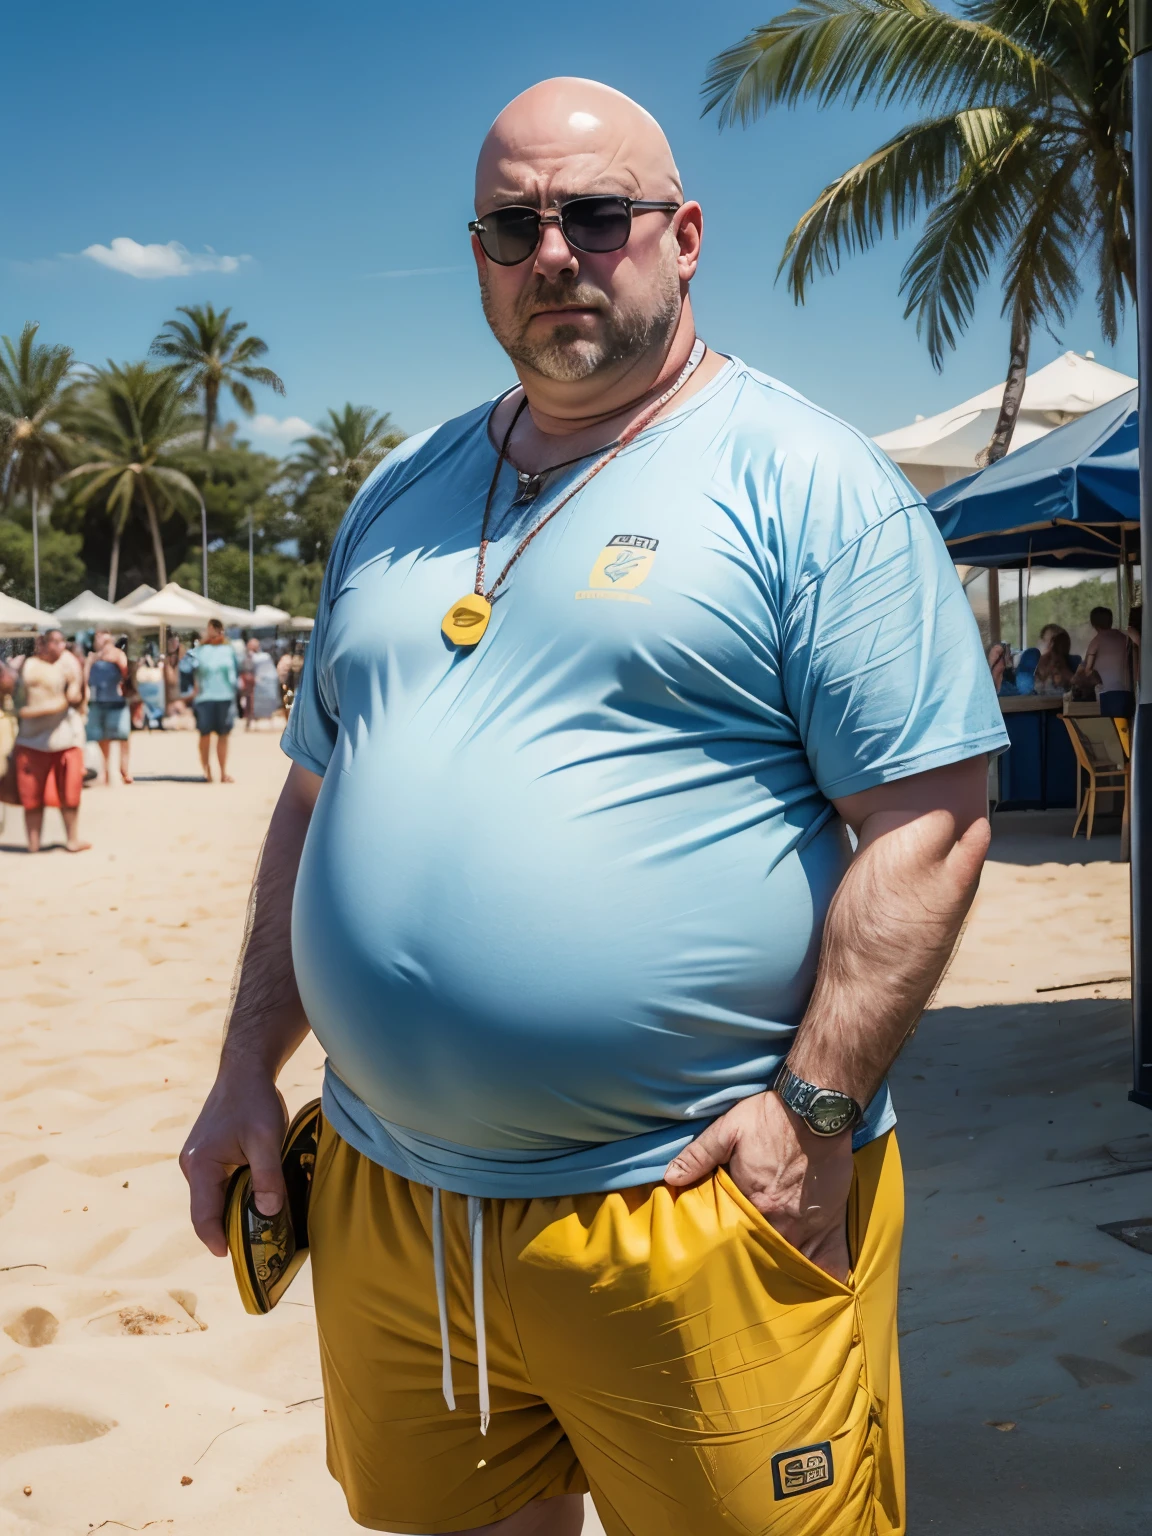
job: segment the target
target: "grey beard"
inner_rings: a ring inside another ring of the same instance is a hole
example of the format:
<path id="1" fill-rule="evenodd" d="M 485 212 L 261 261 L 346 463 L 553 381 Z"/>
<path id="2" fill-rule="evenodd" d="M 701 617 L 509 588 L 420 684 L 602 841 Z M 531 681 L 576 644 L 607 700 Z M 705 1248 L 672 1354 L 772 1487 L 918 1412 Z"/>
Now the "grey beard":
<path id="1" fill-rule="evenodd" d="M 590 341 L 576 326 L 555 325 L 546 341 L 532 342 L 525 338 L 530 317 L 506 325 L 495 315 L 486 284 L 480 285 L 484 314 L 496 339 L 512 360 L 555 382 L 576 382 L 649 351 L 656 343 L 671 336 L 678 321 L 681 307 L 678 280 L 674 273 L 662 285 L 656 309 L 644 314 L 609 310 L 599 338 Z M 582 289 L 578 284 L 540 284 L 522 298 L 521 307 L 537 306 L 542 301 L 595 304 L 604 297 L 599 290 Z"/>

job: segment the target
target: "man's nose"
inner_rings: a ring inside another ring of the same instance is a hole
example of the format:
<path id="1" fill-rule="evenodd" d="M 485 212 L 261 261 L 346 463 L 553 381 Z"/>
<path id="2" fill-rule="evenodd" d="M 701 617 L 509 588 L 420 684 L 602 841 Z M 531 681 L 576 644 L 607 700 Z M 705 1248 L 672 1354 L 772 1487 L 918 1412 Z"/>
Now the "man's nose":
<path id="1" fill-rule="evenodd" d="M 579 271 L 579 264 L 575 253 L 565 239 L 558 223 L 545 223 L 542 227 L 540 244 L 537 251 L 534 270 L 549 279 L 554 279 L 567 270 L 575 276 Z"/>

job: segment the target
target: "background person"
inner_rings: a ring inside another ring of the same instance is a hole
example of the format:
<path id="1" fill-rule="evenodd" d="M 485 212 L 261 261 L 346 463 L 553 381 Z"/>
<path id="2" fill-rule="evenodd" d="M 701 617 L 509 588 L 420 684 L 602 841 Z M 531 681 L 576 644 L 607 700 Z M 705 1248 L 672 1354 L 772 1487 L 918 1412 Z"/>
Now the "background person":
<path id="1" fill-rule="evenodd" d="M 271 718 L 281 707 L 282 699 L 279 679 L 275 662 L 256 637 L 248 639 L 241 675 L 245 690 L 245 713 L 246 729 L 252 729 L 255 721 Z"/>
<path id="2" fill-rule="evenodd" d="M 202 642 L 189 653 L 194 670 L 192 705 L 199 734 L 199 756 L 205 780 L 212 783 L 210 763 L 211 740 L 215 736 L 217 760 L 222 784 L 234 781 L 227 772 L 228 738 L 235 722 L 238 675 L 235 653 L 226 636 L 223 624 L 218 619 L 209 619 Z"/>
<path id="3" fill-rule="evenodd" d="M 29 852 L 39 852 L 47 787 L 51 778 L 65 827 L 66 847 L 70 852 L 84 851 L 92 846 L 78 837 L 78 815 L 84 776 L 83 750 L 84 728 L 79 711 L 85 696 L 83 667 L 67 649 L 63 632 L 53 628 L 39 637 L 35 654 L 25 660 L 20 677 L 23 701 L 19 708 L 19 726 L 14 750 L 17 790 L 24 815 Z"/>
<path id="4" fill-rule="evenodd" d="M 1130 664 L 1130 649 L 1127 635 L 1113 628 L 1113 615 L 1109 608 L 1101 606 L 1091 610 L 1089 619 L 1094 631 L 1083 660 L 1081 671 L 1090 678 L 1095 675 L 1096 693 L 1102 715 L 1131 718 L 1134 708 L 1133 680 Z"/>
<path id="5" fill-rule="evenodd" d="M 1068 633 L 1058 626 L 1049 626 L 1048 642 L 1037 663 L 1034 674 L 1036 694 L 1062 694 L 1070 687 L 1076 668 L 1072 665 L 1070 653 L 1071 639 Z"/>
<path id="6" fill-rule="evenodd" d="M 88 696 L 87 740 L 98 743 L 103 761 L 103 783 L 111 783 L 111 748 L 114 741 L 119 743 L 119 770 L 123 783 L 133 783 L 130 767 L 130 741 L 131 727 L 130 708 L 125 692 L 129 661 L 124 650 L 117 646 L 110 632 L 98 628 L 93 637 L 93 647 L 86 661 L 86 677 Z"/>

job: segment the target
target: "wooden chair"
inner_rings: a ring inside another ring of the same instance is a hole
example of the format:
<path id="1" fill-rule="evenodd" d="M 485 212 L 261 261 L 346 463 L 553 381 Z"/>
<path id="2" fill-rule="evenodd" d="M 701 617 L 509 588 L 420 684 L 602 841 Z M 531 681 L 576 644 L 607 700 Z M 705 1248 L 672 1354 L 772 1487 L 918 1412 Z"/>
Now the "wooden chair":
<path id="1" fill-rule="evenodd" d="M 1076 836 L 1087 814 L 1086 836 L 1090 841 L 1093 831 L 1097 792 L 1123 792 L 1122 837 L 1127 828 L 1129 811 L 1129 763 L 1115 722 L 1109 717 L 1089 716 L 1063 717 L 1080 770 L 1087 775 L 1088 784 L 1072 834 Z"/>

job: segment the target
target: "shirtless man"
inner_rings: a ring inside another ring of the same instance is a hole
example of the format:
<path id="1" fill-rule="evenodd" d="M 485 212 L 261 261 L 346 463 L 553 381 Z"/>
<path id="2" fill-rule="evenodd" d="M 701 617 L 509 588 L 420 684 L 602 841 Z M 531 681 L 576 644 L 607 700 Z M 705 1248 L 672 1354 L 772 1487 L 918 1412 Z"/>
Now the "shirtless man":
<path id="1" fill-rule="evenodd" d="M 17 790 L 23 809 L 29 852 L 39 852 L 48 779 L 52 778 L 66 833 L 66 847 L 71 853 L 87 850 L 91 845 L 78 837 L 78 814 L 84 774 L 83 750 L 84 728 L 78 709 L 84 698 L 83 667 L 68 650 L 62 631 L 53 628 L 39 636 L 36 652 L 24 664 L 20 674 L 24 701 L 19 710 L 19 726 L 14 749 Z"/>
<path id="2" fill-rule="evenodd" d="M 976 626 L 938 531 L 914 491 L 867 438 L 696 336 L 690 294 L 704 227 L 655 120 L 616 90 L 561 78 L 531 88 L 501 112 L 479 152 L 472 247 L 484 311 L 519 380 L 500 400 L 404 442 L 361 489 L 337 536 L 284 749 L 294 761 L 266 841 L 218 1077 L 182 1154 L 197 1232 L 222 1256 L 221 1196 L 231 1166 L 250 1162 L 259 1209 L 279 1209 L 284 1111 L 274 1080 L 311 1025 L 330 1053 L 309 1226 L 331 1466 L 356 1521 L 381 1531 L 576 1536 L 589 1487 L 609 1536 L 711 1536 L 746 1531 L 894 1536 L 904 1530 L 902 1439 L 895 1324 L 902 1185 L 884 1074 L 935 987 L 973 895 L 987 844 L 986 755 L 1006 740 Z"/>

